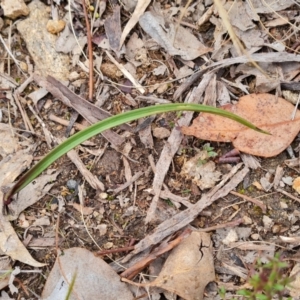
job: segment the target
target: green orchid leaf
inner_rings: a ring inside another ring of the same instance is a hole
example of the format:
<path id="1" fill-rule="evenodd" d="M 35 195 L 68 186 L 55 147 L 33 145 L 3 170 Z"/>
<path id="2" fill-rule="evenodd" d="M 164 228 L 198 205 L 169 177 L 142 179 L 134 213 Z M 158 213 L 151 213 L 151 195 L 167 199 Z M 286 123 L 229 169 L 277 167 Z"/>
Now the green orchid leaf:
<path id="1" fill-rule="evenodd" d="M 62 143 L 56 147 L 21 177 L 9 191 L 4 196 L 4 204 L 8 205 L 11 201 L 12 196 L 29 184 L 49 166 L 63 155 L 88 139 L 108 129 L 110 129 L 125 123 L 133 121 L 150 115 L 175 111 L 190 111 L 210 113 L 222 116 L 236 121 L 250 128 L 262 133 L 269 134 L 246 120 L 234 114 L 218 108 L 197 104 L 185 104 L 177 103 L 175 104 L 166 104 L 142 108 L 134 110 L 113 116 L 94 124 L 70 137 Z"/>

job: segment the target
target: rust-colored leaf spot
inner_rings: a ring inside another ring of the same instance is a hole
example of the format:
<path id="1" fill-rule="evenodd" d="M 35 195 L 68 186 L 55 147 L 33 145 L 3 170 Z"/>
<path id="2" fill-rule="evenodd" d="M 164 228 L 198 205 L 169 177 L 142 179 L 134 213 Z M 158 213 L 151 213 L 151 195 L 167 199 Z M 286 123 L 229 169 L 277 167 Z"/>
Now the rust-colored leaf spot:
<path id="1" fill-rule="evenodd" d="M 282 98 L 269 94 L 252 94 L 241 97 L 236 105 L 226 105 L 220 108 L 234 113 L 246 119 L 262 129 L 269 132 L 271 135 L 263 134 L 250 129 L 232 120 L 212 114 L 202 113 L 195 119 L 190 127 L 181 127 L 182 132 L 187 135 L 192 135 L 198 138 L 206 140 L 224 142 L 232 142 L 235 148 L 245 153 L 252 154 L 257 156 L 268 157 L 276 156 L 288 147 L 300 130 L 300 113 L 298 110 L 293 121 L 291 118 L 294 106 Z"/>

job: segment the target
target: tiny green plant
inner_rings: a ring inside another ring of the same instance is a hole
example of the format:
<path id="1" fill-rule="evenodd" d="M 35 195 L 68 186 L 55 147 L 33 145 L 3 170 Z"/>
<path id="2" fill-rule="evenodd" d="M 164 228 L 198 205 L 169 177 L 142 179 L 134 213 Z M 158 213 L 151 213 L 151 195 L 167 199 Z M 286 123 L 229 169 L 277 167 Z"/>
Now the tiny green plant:
<path id="1" fill-rule="evenodd" d="M 263 264 L 259 258 L 255 265 L 256 272 L 251 277 L 248 282 L 252 289 L 242 289 L 237 292 L 238 298 L 232 298 L 235 299 L 260 300 L 269 300 L 276 299 L 281 300 L 283 299 L 290 300 L 293 298 L 288 298 L 283 296 L 284 289 L 293 281 L 285 273 L 288 264 L 281 260 L 280 253 L 276 253 L 274 257 L 270 259 L 268 263 Z M 226 290 L 222 287 L 219 292 L 221 298 L 225 299 Z"/>
<path id="2" fill-rule="evenodd" d="M 209 143 L 207 143 L 203 145 L 203 150 L 206 151 L 206 157 L 208 157 L 205 159 L 199 159 L 198 164 L 199 166 L 207 163 L 207 159 L 208 158 L 217 157 L 215 156 L 219 155 L 214 151 L 213 152 L 214 148 L 212 147 L 211 147 Z"/>
<path id="3" fill-rule="evenodd" d="M 214 150 L 213 152 L 214 148 L 215 147 L 211 147 L 209 143 L 208 143 L 203 146 L 203 150 L 207 151 L 209 157 L 216 157 L 218 155 Z"/>
<path id="4" fill-rule="evenodd" d="M 218 115 L 229 118 L 261 133 L 268 134 L 268 133 L 260 129 L 248 121 L 234 114 L 224 110 L 208 106 L 197 104 L 175 103 L 173 104 L 166 104 L 146 107 L 137 109 L 110 117 L 95 124 L 75 134 L 56 147 L 33 167 L 23 175 L 20 178 L 15 184 L 4 196 L 3 201 L 6 206 L 12 201 L 12 196 L 21 190 L 31 182 L 54 162 L 69 151 L 88 139 L 108 129 L 113 128 L 122 124 L 155 114 L 164 113 L 174 111 L 189 111 L 204 112 Z"/>
<path id="5" fill-rule="evenodd" d="M 191 190 L 189 189 L 186 189 L 182 190 L 182 192 L 183 195 L 187 195 L 191 194 Z"/>
<path id="6" fill-rule="evenodd" d="M 165 202 L 168 206 L 173 207 L 174 207 L 174 205 L 170 199 L 168 197 L 166 200 L 165 198 Z"/>

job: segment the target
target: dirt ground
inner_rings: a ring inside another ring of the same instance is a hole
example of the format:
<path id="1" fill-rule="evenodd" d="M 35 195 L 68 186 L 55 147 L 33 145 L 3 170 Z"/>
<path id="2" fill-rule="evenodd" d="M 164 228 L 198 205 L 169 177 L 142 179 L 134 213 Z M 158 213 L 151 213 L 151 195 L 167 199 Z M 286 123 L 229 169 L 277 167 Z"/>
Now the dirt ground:
<path id="1" fill-rule="evenodd" d="M 75 149 L 77 157 L 85 168 L 84 174 L 69 156 L 63 155 L 49 169 L 59 172 L 48 191 L 39 190 L 40 194 L 14 218 L 11 224 L 16 235 L 27 248 L 33 259 L 46 265 L 42 267 L 20 261 L 14 256 L 2 270 L 19 268 L 23 271 L 15 276 L 14 284 L 17 290 L 14 294 L 7 281 L 0 286 L 10 299 L 36 299 L 41 297 L 46 282 L 60 251 L 76 247 L 87 249 L 116 269 L 114 262 L 122 260 L 130 251 L 112 250 L 135 245 L 154 232 L 158 225 L 196 204 L 216 186 L 227 175 L 242 162 L 241 168 L 248 168 L 250 155 L 244 158 L 237 155 L 233 162 L 220 163 L 222 156 L 235 148 L 231 143 L 202 139 L 189 135 L 180 135 L 182 119 L 188 118 L 189 113 L 168 112 L 131 122 L 129 131 L 119 127 L 113 129 L 121 145 L 114 145 L 102 135 L 96 135 Z M 106 22 L 116 11 L 116 6 L 121 5 L 120 26 L 122 30 L 134 15 L 132 10 L 126 10 L 130 1 L 99 1 L 98 5 L 107 5 L 100 19 L 91 18 L 98 1 L 90 1 L 88 15 L 94 22 L 92 46 L 95 71 L 92 79 L 94 87 L 93 103 L 113 115 L 154 104 L 184 102 L 195 97 L 194 93 L 200 90 L 211 64 L 219 62 L 221 66 L 213 70 L 198 102 L 218 107 L 230 102 L 236 104 L 245 93 L 266 93 L 282 96 L 282 90 L 289 90 L 284 84 L 299 84 L 300 64 L 299 56 L 293 61 L 288 54 L 299 54 L 299 35 L 296 29 L 299 24 L 299 6 L 297 2 L 281 9 L 275 8 L 269 12 L 257 9 L 260 20 L 252 16 L 252 25 L 246 24 L 248 31 L 241 29 L 231 20 L 247 53 L 275 54 L 281 44 L 280 61 L 258 58 L 259 66 L 269 74 L 271 80 L 262 80 L 256 65 L 241 62 L 225 64 L 224 60 L 239 57 L 216 8 L 208 15 L 214 1 L 171 1 L 167 0 L 149 4 L 144 10 L 149 11 L 155 7 L 171 15 L 169 20 L 186 28 L 206 47 L 202 55 L 179 54 L 151 38 L 137 21 L 124 41 L 123 50 L 102 43 L 113 35 L 110 30 L 120 39 L 115 20 L 113 31 Z M 287 276 L 298 263 L 299 228 L 300 224 L 299 204 L 300 199 L 294 182 L 299 175 L 298 151 L 300 138 L 297 132 L 285 148 L 290 148 L 270 157 L 251 156 L 259 164 L 257 168 L 249 167 L 249 171 L 226 193 L 202 209 L 193 220 L 168 236 L 172 239 L 186 227 L 196 230 L 207 229 L 211 238 L 215 280 L 208 285 L 199 299 L 220 299 L 218 290 L 223 286 L 228 291 L 227 298 L 234 298 L 239 287 L 243 287 L 251 275 L 258 256 L 264 263 L 278 251 L 289 266 L 285 271 Z M 85 127 L 90 123 L 71 105 L 67 106 L 53 90 L 39 97 L 31 94 L 45 87 L 39 80 L 50 74 L 62 83 L 68 81 L 70 90 L 84 99 L 88 99 L 89 87 L 88 62 L 82 54 L 71 50 L 62 54 L 69 59 L 67 78 L 60 78 L 50 70 L 42 70 L 30 43 L 18 27 L 29 16 L 21 16 L 11 19 L 3 11 L 1 35 L 11 52 L 1 43 L 1 122 L 14 129 L 14 150 L 9 153 L 1 150 L 1 160 L 31 146 L 32 163 L 21 167 L 11 182 L 1 181 L 2 185 L 12 183 L 27 169 L 43 157 L 65 137 L 78 131 L 72 120 Z M 86 37 L 85 17 L 80 0 L 72 3 L 72 22 L 78 38 Z M 45 1 L 48 18 L 68 19 L 67 1 Z M 177 299 L 151 288 L 149 294 L 142 289 L 134 297 L 143 296 L 139 299 Z M 130 72 L 145 91 L 141 94 L 141 89 L 126 77 L 109 57 L 107 52 Z M 185 163 L 196 157 L 197 172 L 204 172 L 197 181 L 195 176 L 185 172 Z M 157 191 L 166 191 L 166 196 L 161 194 L 150 222 L 144 222 L 149 216 L 149 209 Z M 173 135 L 181 137 L 173 156 L 167 148 Z M 231 4 L 239 5 L 242 13 L 247 1 L 223 1 L 227 10 Z M 103 184 L 103 189 L 92 187 L 87 177 L 87 170 L 98 184 Z M 32 79 L 20 93 L 18 89 L 33 73 L 38 74 L 38 79 Z M 169 151 L 170 166 L 161 161 L 162 153 Z M 285 290 L 285 295 L 296 299 L 297 290 Z M 165 168 L 166 174 L 159 183 L 157 174 Z M 190 85 L 185 85 L 195 74 L 203 71 Z M 278 15 L 289 18 L 290 22 L 280 23 Z M 151 250 L 166 239 L 162 237 L 157 243 L 149 244 Z M 209 161 L 215 165 L 213 169 L 202 169 Z M 263 147 L 272 152 L 271 146 L 263 141 Z M 207 186 L 202 187 L 205 176 L 209 176 Z M 143 282 L 143 275 L 137 275 L 135 281 Z M 206 16 L 207 20 L 199 25 L 200 16 Z M 85 42 L 82 49 L 88 56 L 88 48 Z M 201 150 L 206 155 L 203 159 L 198 157 Z M 152 274 L 146 266 L 142 273 Z M 245 38 L 246 32 L 254 36 Z M 57 40 L 62 32 L 54 35 Z M 44 129 L 49 133 L 50 143 Z M 26 1 L 28 6 L 35 1 Z M 140 12 L 139 17 L 146 13 Z"/>

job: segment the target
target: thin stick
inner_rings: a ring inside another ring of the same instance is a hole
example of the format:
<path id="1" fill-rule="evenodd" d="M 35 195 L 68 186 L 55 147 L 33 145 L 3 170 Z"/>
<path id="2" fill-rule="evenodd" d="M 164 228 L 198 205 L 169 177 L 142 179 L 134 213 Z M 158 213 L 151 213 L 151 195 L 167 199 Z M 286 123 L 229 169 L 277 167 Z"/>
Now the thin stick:
<path id="1" fill-rule="evenodd" d="M 54 115 L 55 114 L 50 114 L 49 116 L 49 120 L 53 121 L 65 126 L 68 126 L 69 122 L 68 121 L 63 119 L 59 117 Z M 81 125 L 83 124 L 75 123 L 74 122 L 74 126 L 76 130 L 82 130 L 86 128 L 88 126 Z"/>
<path id="2" fill-rule="evenodd" d="M 239 193 L 234 191 L 231 191 L 230 194 L 232 194 L 236 196 L 240 197 L 245 200 L 249 201 L 260 207 L 265 214 L 266 211 L 266 207 L 262 202 L 258 200 L 245 195 Z"/>
<path id="3" fill-rule="evenodd" d="M 88 16 L 85 3 L 85 0 L 82 0 L 82 3 L 85 17 L 87 33 L 87 37 L 89 58 L 89 101 L 91 101 L 92 103 L 93 97 L 93 90 L 94 86 L 93 81 L 93 59 L 92 42 L 91 31 Z"/>
<path id="4" fill-rule="evenodd" d="M 236 220 L 235 220 L 231 222 L 223 223 L 225 224 L 220 224 L 213 226 L 210 227 L 197 229 L 196 231 L 201 232 L 208 232 L 223 228 L 233 227 L 237 226 L 242 223 L 243 223 L 243 219 L 241 218 Z"/>
<path id="5" fill-rule="evenodd" d="M 285 191 L 279 188 L 277 188 L 276 191 L 281 193 L 285 195 L 298 202 L 300 202 L 300 199 Z"/>

